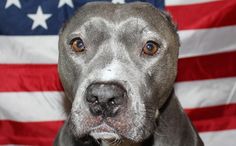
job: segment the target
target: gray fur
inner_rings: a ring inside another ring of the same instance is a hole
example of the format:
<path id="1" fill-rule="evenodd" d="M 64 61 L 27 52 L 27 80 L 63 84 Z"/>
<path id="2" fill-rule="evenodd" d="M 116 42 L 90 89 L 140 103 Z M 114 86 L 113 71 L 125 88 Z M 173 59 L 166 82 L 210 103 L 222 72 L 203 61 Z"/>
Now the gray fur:
<path id="1" fill-rule="evenodd" d="M 115 117 L 108 117 L 104 122 L 114 129 L 114 133 L 104 135 L 117 140 L 122 146 L 122 141 L 131 141 L 138 145 L 148 138 L 153 135 L 155 146 L 203 146 L 203 143 L 183 110 L 174 94 L 173 87 L 177 72 L 177 66 L 179 43 L 179 38 L 174 25 L 169 15 L 155 8 L 149 4 L 140 2 L 125 4 L 124 5 L 101 2 L 99 3 L 90 3 L 85 5 L 79 9 L 75 16 L 71 18 L 60 33 L 59 44 L 59 73 L 66 95 L 72 104 L 72 108 L 69 117 L 59 133 L 55 142 L 55 146 L 69 146 L 82 145 L 82 139 L 88 135 L 94 136 L 91 132 L 93 128 L 102 124 L 103 118 L 92 116 L 85 101 L 85 91 L 90 84 L 97 82 L 116 82 L 122 85 L 127 91 L 127 104 L 121 108 L 121 112 Z M 141 53 L 144 45 L 148 40 L 152 40 L 158 43 L 160 47 L 156 55 L 150 56 Z M 72 39 L 77 37 L 82 38 L 86 47 L 86 51 L 80 53 L 73 51 L 69 43 Z M 88 145 L 98 145 L 92 139 Z"/>

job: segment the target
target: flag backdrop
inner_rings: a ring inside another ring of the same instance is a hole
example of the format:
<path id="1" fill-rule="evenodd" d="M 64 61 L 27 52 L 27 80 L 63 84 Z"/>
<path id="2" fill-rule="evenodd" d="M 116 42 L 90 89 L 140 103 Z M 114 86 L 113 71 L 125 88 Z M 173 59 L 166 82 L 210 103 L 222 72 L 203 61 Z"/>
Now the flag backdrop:
<path id="1" fill-rule="evenodd" d="M 58 37 L 57 35 L 60 27 L 74 12 L 74 10 L 90 0 L 1 0 L 0 3 L 0 145 L 51 145 L 55 136 L 66 117 L 63 107 L 64 96 L 62 87 L 58 78 L 57 67 L 58 50 L 57 49 Z M 236 34 L 236 0 L 145 0 L 156 6 L 167 10 L 173 17 L 178 26 L 181 43 L 178 67 L 178 75 L 175 86 L 176 93 L 185 110 L 196 127 L 206 146 L 236 146 Z M 123 3 L 125 0 L 113 0 L 113 2 L 118 2 Z M 128 0 L 125 2 L 130 2 L 134 0 Z"/>

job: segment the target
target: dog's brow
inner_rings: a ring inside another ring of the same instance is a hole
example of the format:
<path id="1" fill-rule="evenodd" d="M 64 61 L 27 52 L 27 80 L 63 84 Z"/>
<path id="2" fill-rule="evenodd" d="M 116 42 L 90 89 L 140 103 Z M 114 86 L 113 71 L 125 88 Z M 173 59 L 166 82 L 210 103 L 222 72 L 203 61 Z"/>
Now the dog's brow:
<path id="1" fill-rule="evenodd" d="M 138 17 L 137 19 L 136 17 L 136 26 L 138 31 L 139 29 L 141 34 L 142 33 L 148 28 L 148 24 L 147 24 L 140 29 L 139 26 L 140 26 L 139 21 Z"/>
<path id="2" fill-rule="evenodd" d="M 141 33 L 145 32 L 148 28 L 148 25 L 144 26 L 140 31 Z"/>
<path id="3" fill-rule="evenodd" d="M 137 17 L 131 17 L 129 18 L 124 20 L 118 23 L 119 27 L 123 27 L 122 26 L 127 24 L 128 23 L 132 22 L 136 22 L 137 26 L 138 24 L 139 26 L 144 24 L 147 25 L 147 21 L 146 23 L 144 20 Z"/>

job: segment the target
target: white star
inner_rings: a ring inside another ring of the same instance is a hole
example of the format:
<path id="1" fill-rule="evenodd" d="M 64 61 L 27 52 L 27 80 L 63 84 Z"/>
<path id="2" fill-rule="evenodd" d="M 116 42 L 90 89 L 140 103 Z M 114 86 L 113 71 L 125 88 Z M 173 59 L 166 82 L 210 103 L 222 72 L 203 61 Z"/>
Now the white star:
<path id="1" fill-rule="evenodd" d="M 28 14 L 27 16 L 33 20 L 32 30 L 39 26 L 41 26 L 45 29 L 47 29 L 46 19 L 47 20 L 50 16 L 51 17 L 52 14 L 44 14 L 40 5 L 37 10 L 36 14 Z"/>
<path id="2" fill-rule="evenodd" d="M 125 0 L 112 0 L 112 3 L 117 3 L 124 4 L 125 2 Z"/>
<path id="3" fill-rule="evenodd" d="M 11 6 L 11 5 L 15 5 L 16 7 L 21 8 L 21 5 L 19 0 L 7 0 L 6 2 L 5 9 Z"/>
<path id="4" fill-rule="evenodd" d="M 73 8 L 73 5 L 72 0 L 59 0 L 58 8 L 59 8 L 65 5 L 66 4 L 71 7 Z"/>

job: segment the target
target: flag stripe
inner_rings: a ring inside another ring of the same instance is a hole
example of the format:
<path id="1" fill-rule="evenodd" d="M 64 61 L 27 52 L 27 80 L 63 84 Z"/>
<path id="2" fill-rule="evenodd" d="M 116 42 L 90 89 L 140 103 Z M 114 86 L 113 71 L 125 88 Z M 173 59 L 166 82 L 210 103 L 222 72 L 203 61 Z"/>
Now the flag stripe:
<path id="1" fill-rule="evenodd" d="M 0 135 L 0 145 L 3 146 L 27 146 L 31 145 L 44 146 L 53 146 L 53 139 L 54 141 L 55 137 L 42 137 L 44 138 L 39 137 L 35 138 L 36 137 L 31 137 L 27 136 L 27 137 L 16 136 L 2 137 Z M 16 144 L 11 144 L 14 143 Z"/>
<path id="2" fill-rule="evenodd" d="M 198 1 L 194 0 L 186 0 L 188 1 L 184 0 L 165 0 L 165 4 L 166 6 L 179 5 L 189 5 L 193 4 L 202 3 L 210 2 L 219 1 L 217 0 L 196 0 Z"/>
<path id="3" fill-rule="evenodd" d="M 234 116 L 228 117 L 220 117 L 212 119 L 199 120 L 193 121 L 192 121 L 198 132 L 215 131 L 225 130 L 236 129 L 236 119 L 235 114 Z"/>
<path id="4" fill-rule="evenodd" d="M 1 43 L 0 54 L 0 63 L 18 63 L 16 64 L 25 63 L 48 63 L 57 63 L 58 59 L 58 36 L 55 35 L 51 36 L 1 36 L 0 34 L 0 42 L 4 42 L 5 43 Z"/>
<path id="5" fill-rule="evenodd" d="M 188 115 L 199 132 L 210 131 L 215 131 L 231 129 L 236 129 L 236 104 L 231 104 L 227 105 L 224 105 L 208 107 L 200 108 L 189 109 L 185 109 L 185 111 Z"/>
<path id="6" fill-rule="evenodd" d="M 226 0 L 222 1 L 218 1 L 206 3 L 196 4 L 192 5 L 168 6 L 166 8 L 172 15 L 174 20 L 176 21 L 178 25 L 178 29 L 182 30 L 189 29 L 196 29 L 205 28 L 220 27 L 224 26 L 235 25 L 236 23 L 236 1 L 232 0 Z"/>
<path id="7" fill-rule="evenodd" d="M 236 78 L 224 78 L 220 79 L 216 79 L 206 80 L 181 82 L 175 84 L 175 91 L 176 95 L 184 108 L 195 108 L 202 107 L 219 105 L 232 103 L 236 103 Z"/>
<path id="8" fill-rule="evenodd" d="M 38 145 L 46 145 L 44 146 L 52 145 L 54 139 L 59 129 L 62 125 L 64 121 L 60 121 L 40 122 L 25 122 L 25 123 L 13 121 L 5 120 L 0 120 L 0 144 L 12 144 L 10 143 L 19 144 Z"/>
<path id="9" fill-rule="evenodd" d="M 206 132 L 200 133 L 200 137 L 201 137 L 205 144 L 205 146 L 234 146 L 235 144 L 236 130 L 226 130 L 222 131 Z"/>
<path id="10" fill-rule="evenodd" d="M 26 122 L 33 121 L 44 121 L 65 120 L 66 118 L 66 110 L 64 105 L 66 105 L 67 101 L 64 97 L 64 93 L 62 92 L 5 92 L 1 93 L 0 94 L 0 103 L 4 103 L 5 104 L 1 104 L 0 120 L 10 120 Z"/>
<path id="11" fill-rule="evenodd" d="M 1 81 L 0 92 L 23 91 L 62 91 L 63 89 L 58 78 L 57 65 L 53 64 L 0 64 L 0 75 Z M 180 59 L 178 65 L 178 71 L 177 82 L 186 81 L 198 80 L 219 78 L 232 77 L 236 76 L 236 66 L 235 64 L 236 52 L 226 52 L 228 53 L 214 54 L 215 55 L 202 56 L 187 58 Z"/>
<path id="12" fill-rule="evenodd" d="M 199 108 L 189 109 L 185 109 L 185 112 L 188 114 L 192 121 L 197 121 L 213 119 L 227 117 L 235 117 L 236 113 L 236 104 L 227 104 L 229 105 L 224 105 L 212 106 Z M 235 124 L 236 126 L 236 121 Z"/>
<path id="13" fill-rule="evenodd" d="M 178 75 L 176 80 L 177 82 L 184 81 L 188 81 L 199 80 L 208 79 L 221 78 L 228 77 L 232 77 L 236 76 L 236 64 L 235 66 L 236 51 L 234 52 L 220 53 L 218 54 L 202 56 L 187 58 L 183 58 L 179 60 L 178 65 Z"/>
<path id="14" fill-rule="evenodd" d="M 179 58 L 190 57 L 219 53 L 232 51 L 236 51 L 236 45 L 235 41 L 236 35 L 236 26 L 227 26 L 229 27 L 214 28 L 210 29 L 192 30 L 183 30 L 178 32 L 180 37 L 181 45 L 179 52 Z"/>
<path id="15" fill-rule="evenodd" d="M 16 144 L 5 144 L 2 146 L 24 146 L 26 145 Z"/>
<path id="16" fill-rule="evenodd" d="M 9 65 L 5 64 L 6 65 L 2 64 L 1 66 L 0 64 L 0 75 L 1 81 L 0 92 L 24 91 L 61 91 L 63 90 L 58 77 L 57 65 L 53 64 L 13 64 Z"/>

